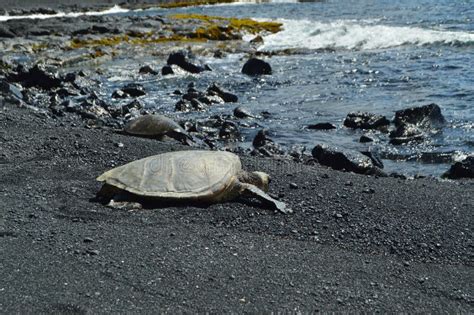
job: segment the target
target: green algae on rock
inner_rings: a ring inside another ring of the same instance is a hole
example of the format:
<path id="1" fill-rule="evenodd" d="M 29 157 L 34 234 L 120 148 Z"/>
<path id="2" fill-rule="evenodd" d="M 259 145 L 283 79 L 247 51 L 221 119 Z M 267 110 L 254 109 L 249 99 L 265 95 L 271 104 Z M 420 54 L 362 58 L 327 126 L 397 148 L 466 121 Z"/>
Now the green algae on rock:
<path id="1" fill-rule="evenodd" d="M 69 48 L 76 49 L 86 47 L 97 47 L 116 46 L 123 43 L 131 45 L 139 45 L 156 44 L 170 42 L 200 42 L 208 40 L 219 41 L 234 40 L 238 40 L 242 39 L 242 33 L 248 33 L 255 34 L 267 32 L 268 33 L 275 33 L 281 30 L 282 23 L 267 21 L 257 21 L 247 18 L 232 18 L 194 14 L 176 14 L 169 17 L 172 19 L 179 20 L 187 20 L 193 25 L 197 23 L 194 30 L 187 33 L 175 33 L 167 36 L 157 34 L 153 32 L 128 32 L 125 34 L 109 36 L 98 38 L 73 38 L 70 43 Z"/>
<path id="2" fill-rule="evenodd" d="M 168 9 L 185 7 L 203 5 L 210 5 L 222 3 L 232 3 L 237 1 L 235 0 L 197 0 L 195 1 L 177 1 L 179 2 L 160 4 L 159 6 L 160 8 L 164 8 Z"/>
<path id="3" fill-rule="evenodd" d="M 276 33 L 281 31 L 282 23 L 267 21 L 256 21 L 252 19 L 248 18 L 243 18 L 212 16 L 196 14 L 175 14 L 170 16 L 171 18 L 178 19 L 198 20 L 206 23 L 208 27 L 215 26 L 219 26 L 219 22 L 226 22 L 226 27 L 232 30 L 241 32 L 244 31 L 254 34 L 265 32 Z"/>

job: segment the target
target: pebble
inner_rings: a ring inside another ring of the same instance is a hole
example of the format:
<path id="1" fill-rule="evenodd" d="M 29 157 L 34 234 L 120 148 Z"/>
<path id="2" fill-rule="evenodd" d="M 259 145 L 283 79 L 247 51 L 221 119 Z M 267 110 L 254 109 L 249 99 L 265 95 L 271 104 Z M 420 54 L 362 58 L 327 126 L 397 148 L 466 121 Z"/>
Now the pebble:
<path id="1" fill-rule="evenodd" d="M 295 183 L 290 183 L 289 186 L 291 189 L 298 189 L 298 185 Z"/>
<path id="2" fill-rule="evenodd" d="M 124 144 L 120 142 L 115 144 L 117 146 L 115 147 L 122 148 L 124 147 Z"/>
<path id="3" fill-rule="evenodd" d="M 86 253 L 92 256 L 97 255 L 99 255 L 100 251 L 99 253 L 99 250 L 87 250 Z"/>
<path id="4" fill-rule="evenodd" d="M 83 239 L 83 242 L 86 243 L 91 243 L 95 241 L 91 238 L 87 237 Z"/>

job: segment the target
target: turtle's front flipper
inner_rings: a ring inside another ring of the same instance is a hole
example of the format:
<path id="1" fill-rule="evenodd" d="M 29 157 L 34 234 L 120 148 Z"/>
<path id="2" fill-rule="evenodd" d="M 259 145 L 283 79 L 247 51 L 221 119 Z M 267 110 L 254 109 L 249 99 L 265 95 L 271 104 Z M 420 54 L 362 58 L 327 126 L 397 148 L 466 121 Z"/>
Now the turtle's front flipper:
<path id="1" fill-rule="evenodd" d="M 293 212 L 291 209 L 286 206 L 286 204 L 271 197 L 263 191 L 255 186 L 251 184 L 242 183 L 242 195 L 249 197 L 252 197 L 256 198 L 265 203 L 268 203 L 272 205 L 278 210 L 283 213 L 287 214 Z"/>
<path id="2" fill-rule="evenodd" d="M 191 136 L 184 132 L 180 131 L 172 130 L 167 133 L 167 137 L 168 136 L 175 139 L 185 145 L 192 146 L 196 145 L 195 144 L 194 140 Z"/>

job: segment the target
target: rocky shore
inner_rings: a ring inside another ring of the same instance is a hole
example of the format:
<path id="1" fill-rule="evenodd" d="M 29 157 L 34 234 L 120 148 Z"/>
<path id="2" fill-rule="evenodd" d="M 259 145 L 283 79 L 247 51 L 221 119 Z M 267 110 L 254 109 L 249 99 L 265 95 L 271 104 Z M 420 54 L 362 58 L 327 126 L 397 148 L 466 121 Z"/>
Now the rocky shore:
<path id="1" fill-rule="evenodd" d="M 153 18 L 96 16 L 79 18 L 80 24 L 68 18 L 37 20 L 33 29 L 30 20 L 13 20 L 0 24 L 1 46 L 4 52 L 0 65 L 0 247 L 1 259 L 0 308 L 1 313 L 24 312 L 94 313 L 99 312 L 245 312 L 286 311 L 473 312 L 471 213 L 474 201 L 472 180 L 443 181 L 427 178 L 408 181 L 398 174 L 385 174 L 376 155 L 317 145 L 308 156 L 297 150 L 285 150 L 273 141 L 267 130 L 260 130 L 254 140 L 252 150 L 244 150 L 233 144 L 239 142 L 242 119 L 264 119 L 268 113 L 253 113 L 238 104 L 238 96 L 230 89 L 212 83 L 203 91 L 190 84 L 186 90 L 175 91 L 177 111 L 205 111 L 216 103 L 236 104 L 227 116 L 210 116 L 204 121 L 166 122 L 186 136 L 185 141 L 166 132 L 167 141 L 129 135 L 133 130 L 124 126 L 153 110 L 144 106 L 137 97 L 147 97 L 147 91 L 139 84 L 124 85 L 110 96 L 122 106 L 112 106 L 98 90 L 100 71 L 93 66 L 118 56 L 152 56 L 160 61 L 161 69 L 145 64 L 135 70 L 143 75 L 154 76 L 183 71 L 197 73 L 213 70 L 194 55 L 218 57 L 223 54 L 239 51 L 247 53 L 249 58 L 241 70 L 248 75 L 270 75 L 272 67 L 259 59 L 251 58 L 260 32 L 277 32 L 278 23 L 258 23 L 251 20 L 196 16 L 157 17 Z M 205 207 L 185 206 L 136 211 L 116 210 L 92 201 L 101 185 L 94 179 L 107 169 L 144 157 L 164 152 L 197 148 L 232 150 L 239 154 L 246 169 L 268 172 L 272 178 L 270 193 L 295 211 L 292 215 L 284 215 L 265 208 L 257 202 L 244 200 Z M 444 120 L 435 103 L 424 107 L 397 112 L 392 138 L 396 141 L 418 141 Z M 349 113 L 344 124 L 349 128 L 376 129 L 386 133 L 391 121 L 368 113 Z M 454 167 L 451 173 L 462 174 L 472 171 L 471 159 Z M 242 28 L 255 35 L 255 42 L 247 43 L 240 41 Z M 332 125 L 320 124 L 313 129 L 331 129 Z"/>

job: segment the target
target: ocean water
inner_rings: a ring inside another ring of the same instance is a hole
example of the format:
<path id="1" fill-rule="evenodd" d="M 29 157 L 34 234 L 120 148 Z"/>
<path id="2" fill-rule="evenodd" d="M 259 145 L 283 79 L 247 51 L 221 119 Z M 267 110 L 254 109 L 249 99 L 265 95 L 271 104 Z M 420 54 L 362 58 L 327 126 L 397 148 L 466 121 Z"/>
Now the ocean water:
<path id="1" fill-rule="evenodd" d="M 240 54 L 231 54 L 222 59 L 208 58 L 204 60 L 214 71 L 201 74 L 150 78 L 136 75 L 137 65 L 155 62 L 151 55 L 132 62 L 116 60 L 105 67 L 105 80 L 101 95 L 109 98 L 112 91 L 128 82 L 142 83 L 149 93 L 144 101 L 147 105 L 180 120 L 202 118 L 215 114 L 230 114 L 235 106 L 229 105 L 214 106 L 209 113 L 174 113 L 174 105 L 178 99 L 170 93 L 177 88 L 184 90 L 189 82 L 195 82 L 198 89 L 204 89 L 212 82 L 216 82 L 239 95 L 239 104 L 256 113 L 267 111 L 273 114 L 270 118 L 250 121 L 249 125 L 258 127 L 243 127 L 244 147 L 250 147 L 252 139 L 260 128 L 270 128 L 273 140 L 287 147 L 306 146 L 308 155 L 315 144 L 324 143 L 352 149 L 377 151 L 381 155 L 387 172 L 396 172 L 412 175 L 418 174 L 438 176 L 447 170 L 452 163 L 474 153 L 474 11 L 474 1 L 420 0 L 416 1 L 400 0 L 394 1 L 378 0 L 330 0 L 311 2 L 283 1 L 268 1 L 260 4 L 253 1 L 169 10 L 157 9 L 129 12 L 114 7 L 108 14 L 165 15 L 177 13 L 194 13 L 225 16 L 250 17 L 255 19 L 281 21 L 284 31 L 264 37 L 264 44 L 258 50 L 268 52 L 290 49 L 298 50 L 300 54 L 288 54 L 266 58 L 273 68 L 273 75 L 252 79 L 239 73 L 246 58 Z M 437 103 L 448 122 L 444 128 L 433 133 L 426 142 L 398 146 L 390 145 L 388 134 L 344 128 L 342 124 L 347 114 L 353 111 L 366 111 L 387 116 L 391 120 L 396 110 Z M 307 130 L 306 125 L 321 122 L 334 123 L 339 128 L 329 131 Z M 362 144 L 358 140 L 363 133 L 375 139 L 374 143 Z"/>

